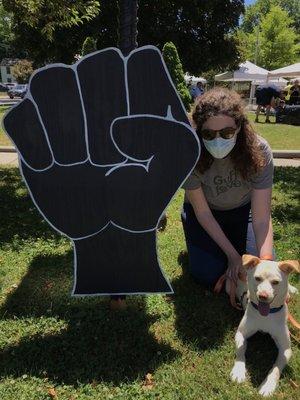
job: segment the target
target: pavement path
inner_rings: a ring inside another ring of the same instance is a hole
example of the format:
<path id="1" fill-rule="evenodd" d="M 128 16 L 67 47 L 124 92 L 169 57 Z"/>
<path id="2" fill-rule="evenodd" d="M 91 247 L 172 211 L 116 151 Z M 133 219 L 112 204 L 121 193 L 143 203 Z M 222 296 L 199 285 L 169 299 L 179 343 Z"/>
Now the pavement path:
<path id="1" fill-rule="evenodd" d="M 18 160 L 17 153 L 13 152 L 1 152 L 0 150 L 0 166 L 2 165 L 13 166 L 17 166 L 18 164 Z M 278 158 L 274 159 L 274 165 L 277 166 L 285 166 L 300 167 L 300 159 L 293 159 Z"/>
<path id="2" fill-rule="evenodd" d="M 279 158 L 275 158 L 274 161 L 274 165 L 277 166 L 287 166 L 296 167 L 300 167 L 300 159 L 289 159 Z"/>
<path id="3" fill-rule="evenodd" d="M 11 99 L 8 97 L 6 98 L 0 97 L 0 106 L 6 106 L 11 105 L 11 106 L 16 104 L 20 102 L 22 100 L 18 98 Z"/>
<path id="4" fill-rule="evenodd" d="M 1 165 L 14 166 L 18 166 L 18 158 L 17 153 L 13 152 L 0 152 L 0 167 Z"/>

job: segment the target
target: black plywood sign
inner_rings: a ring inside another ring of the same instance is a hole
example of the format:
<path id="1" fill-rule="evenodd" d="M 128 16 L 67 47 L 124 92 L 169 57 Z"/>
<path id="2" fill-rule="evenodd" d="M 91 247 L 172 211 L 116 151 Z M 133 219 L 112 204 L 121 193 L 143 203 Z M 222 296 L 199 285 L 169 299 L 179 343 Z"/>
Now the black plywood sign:
<path id="1" fill-rule="evenodd" d="M 18 149 L 21 172 L 33 201 L 40 212 L 52 227 L 72 240 L 74 247 L 74 262 L 75 274 L 73 295 L 133 294 L 142 293 L 171 293 L 172 288 L 165 278 L 158 262 L 156 248 L 156 230 L 159 220 L 173 196 L 195 166 L 200 152 L 199 141 L 190 126 L 184 108 L 172 82 L 159 50 L 151 45 L 135 49 L 125 58 L 117 48 L 110 48 L 87 55 L 74 65 L 52 64 L 38 70 L 31 76 L 29 89 L 23 101 L 8 112 L 4 119 L 4 128 Z"/>

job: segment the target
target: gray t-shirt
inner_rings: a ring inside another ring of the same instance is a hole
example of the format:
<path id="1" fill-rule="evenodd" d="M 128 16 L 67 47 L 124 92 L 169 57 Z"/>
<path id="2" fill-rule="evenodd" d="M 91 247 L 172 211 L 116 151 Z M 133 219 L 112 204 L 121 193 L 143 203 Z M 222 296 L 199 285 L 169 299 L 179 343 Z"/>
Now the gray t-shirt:
<path id="1" fill-rule="evenodd" d="M 266 163 L 263 169 L 258 173 L 254 175 L 248 180 L 243 179 L 239 173 L 234 167 L 232 162 L 230 156 L 223 159 L 214 159 L 211 167 L 202 174 L 195 168 L 182 186 L 184 189 L 193 190 L 202 187 L 205 196 L 210 208 L 218 210 L 227 210 L 239 207 L 244 205 L 250 201 L 252 189 L 260 189 L 271 188 L 273 181 L 273 161 L 271 148 L 263 138 L 259 137 L 260 145 L 265 156 Z M 186 196 L 184 201 L 188 202 Z"/>

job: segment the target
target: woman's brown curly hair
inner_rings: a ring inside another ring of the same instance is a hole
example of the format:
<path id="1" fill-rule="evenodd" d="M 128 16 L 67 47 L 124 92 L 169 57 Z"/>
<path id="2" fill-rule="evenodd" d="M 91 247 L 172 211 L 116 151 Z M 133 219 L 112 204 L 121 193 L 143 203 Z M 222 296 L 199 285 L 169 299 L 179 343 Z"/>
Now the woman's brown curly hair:
<path id="1" fill-rule="evenodd" d="M 261 170 L 265 164 L 265 157 L 259 144 L 258 137 L 250 123 L 246 115 L 242 99 L 235 91 L 219 87 L 206 91 L 196 102 L 193 110 L 192 117 L 197 134 L 202 144 L 201 155 L 196 168 L 202 173 L 209 169 L 214 159 L 212 155 L 207 150 L 203 144 L 201 136 L 201 130 L 204 122 L 213 116 L 222 114 L 230 117 L 234 119 L 237 126 L 241 128 L 237 136 L 236 144 L 230 154 L 232 160 L 235 167 L 240 173 L 243 179 L 248 179 L 254 174 Z"/>

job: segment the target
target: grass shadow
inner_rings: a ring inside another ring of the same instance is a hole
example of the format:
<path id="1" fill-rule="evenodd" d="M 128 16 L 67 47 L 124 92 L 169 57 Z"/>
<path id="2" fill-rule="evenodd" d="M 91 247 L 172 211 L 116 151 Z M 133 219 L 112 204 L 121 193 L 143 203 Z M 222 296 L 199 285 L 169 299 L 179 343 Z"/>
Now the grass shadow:
<path id="1" fill-rule="evenodd" d="M 6 347 L 0 354 L 0 373 L 2 377 L 8 376 L 19 377 L 26 374 L 44 378 L 46 377 L 57 383 L 74 385 L 104 381 L 118 385 L 123 382 L 133 381 L 138 378 L 143 378 L 146 373 L 154 371 L 161 363 L 174 359 L 178 353 L 163 343 L 158 343 L 154 336 L 149 332 L 149 328 L 157 318 L 147 314 L 144 297 L 129 298 L 129 308 L 123 312 L 113 312 L 109 310 L 107 299 L 97 297 L 93 298 L 70 298 L 70 292 L 72 281 L 72 254 L 70 252 L 62 256 L 40 257 L 35 258 L 19 287 L 12 293 L 8 297 L 0 312 L 4 319 L 19 321 L 22 325 L 22 320 L 30 317 L 37 318 L 34 324 L 38 326 L 38 317 L 42 315 L 66 322 L 66 328 L 48 334 L 41 332 L 30 337 L 26 337 L 15 344 Z"/>
<path id="2" fill-rule="evenodd" d="M 272 214 L 273 218 L 282 223 L 290 223 L 288 222 L 297 223 L 299 220 L 299 214 L 300 208 L 298 198 L 299 200 L 300 175 L 299 168 L 289 167 L 276 167 L 274 174 L 274 185 L 278 191 L 278 195 L 274 194 L 273 196 L 272 209 Z M 289 202 L 284 201 L 280 196 L 281 193 L 289 197 Z M 291 207 L 291 202 L 293 204 Z"/>
<path id="3" fill-rule="evenodd" d="M 60 240 L 61 236 L 57 234 L 41 216 L 33 203 L 25 186 L 20 176 L 18 168 L 0 168 L 0 195 L 1 213 L 0 236 L 0 242 L 2 246 L 9 244 L 12 250 L 16 250 L 23 245 L 23 240 L 39 238 L 50 238 Z"/>
<path id="4" fill-rule="evenodd" d="M 174 302 L 176 317 L 176 327 L 178 334 L 185 343 L 192 344 L 199 351 L 215 348 L 223 345 L 224 336 L 229 330 L 233 330 L 237 326 L 242 314 L 231 308 L 229 301 L 228 296 L 224 294 L 217 295 L 195 283 L 190 276 L 187 270 L 188 266 L 188 257 L 187 252 L 181 252 L 178 257 L 178 262 L 183 271 L 182 275 L 171 283 L 175 293 L 174 298 Z"/>
<path id="5" fill-rule="evenodd" d="M 294 194 L 297 189 L 299 190 L 300 177 L 299 168 L 295 167 L 275 167 L 274 172 L 274 184 L 281 183 L 285 184 L 284 185 L 288 184 L 288 191 Z"/>
<path id="6" fill-rule="evenodd" d="M 278 349 L 274 341 L 270 335 L 258 332 L 247 340 L 246 363 L 246 367 L 248 372 L 249 378 L 254 387 L 259 387 L 265 379 L 276 360 L 278 353 Z M 292 369 L 287 365 L 282 372 L 281 377 L 286 376 L 293 379 L 297 379 Z"/>
<path id="7" fill-rule="evenodd" d="M 257 387 L 263 382 L 276 359 L 278 352 L 276 345 L 270 335 L 258 332 L 247 340 L 246 363 L 246 367 L 249 373 L 249 377 L 251 382 L 253 386 Z"/>
<path id="8" fill-rule="evenodd" d="M 299 220 L 299 215 L 300 207 L 292 207 L 286 204 L 282 204 L 280 205 L 274 205 L 272 208 L 272 217 L 276 219 L 278 222 L 287 223 L 297 223 Z"/>

